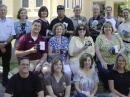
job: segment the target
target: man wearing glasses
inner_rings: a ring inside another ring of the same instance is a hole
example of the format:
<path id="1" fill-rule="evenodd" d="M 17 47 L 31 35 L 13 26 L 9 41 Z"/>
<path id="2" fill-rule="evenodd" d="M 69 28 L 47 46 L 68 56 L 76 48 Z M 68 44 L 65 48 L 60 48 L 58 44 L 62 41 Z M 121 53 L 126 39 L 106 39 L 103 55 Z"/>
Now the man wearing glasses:
<path id="1" fill-rule="evenodd" d="M 29 66 L 30 62 L 28 58 L 26 57 L 22 57 L 18 59 L 19 67 L 19 72 L 12 76 L 13 77 L 9 80 L 6 88 L 4 97 L 44 97 L 44 93 L 43 92 L 41 83 L 39 77 L 31 72 L 29 72 Z"/>

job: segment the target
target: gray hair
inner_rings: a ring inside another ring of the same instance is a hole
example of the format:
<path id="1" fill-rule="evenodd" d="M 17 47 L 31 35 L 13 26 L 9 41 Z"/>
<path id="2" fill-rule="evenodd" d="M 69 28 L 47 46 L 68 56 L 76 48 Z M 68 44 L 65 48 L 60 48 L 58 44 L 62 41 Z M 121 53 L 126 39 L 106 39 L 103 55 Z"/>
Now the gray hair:
<path id="1" fill-rule="evenodd" d="M 0 9 L 4 7 L 7 9 L 7 6 L 3 4 L 1 4 L 0 7 Z"/>

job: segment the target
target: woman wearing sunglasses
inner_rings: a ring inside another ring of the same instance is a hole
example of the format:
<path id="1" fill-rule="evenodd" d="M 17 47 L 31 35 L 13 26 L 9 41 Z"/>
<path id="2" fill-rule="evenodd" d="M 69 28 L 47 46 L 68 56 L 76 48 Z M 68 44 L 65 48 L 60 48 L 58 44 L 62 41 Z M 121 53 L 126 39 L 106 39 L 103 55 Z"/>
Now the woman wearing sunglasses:
<path id="1" fill-rule="evenodd" d="M 78 71 L 80 66 L 79 65 L 79 60 L 80 56 L 84 53 L 88 53 L 92 55 L 93 56 L 95 55 L 95 51 L 93 39 L 89 36 L 89 30 L 87 25 L 84 25 L 83 24 L 79 25 L 76 29 L 76 33 L 75 36 L 72 37 L 69 44 L 69 48 L 70 62 L 70 66 L 73 74 L 74 74 Z"/>

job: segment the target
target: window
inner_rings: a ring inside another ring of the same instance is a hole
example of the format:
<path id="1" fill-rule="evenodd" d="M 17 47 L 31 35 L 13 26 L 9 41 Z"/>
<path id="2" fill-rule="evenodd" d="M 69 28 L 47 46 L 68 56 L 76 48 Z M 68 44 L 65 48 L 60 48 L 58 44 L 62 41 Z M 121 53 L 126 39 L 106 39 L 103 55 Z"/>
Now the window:
<path id="1" fill-rule="evenodd" d="M 36 7 L 41 7 L 43 4 L 43 0 L 36 0 Z"/>
<path id="2" fill-rule="evenodd" d="M 79 3 L 79 4 L 82 10 L 82 0 L 80 0 Z"/>
<path id="3" fill-rule="evenodd" d="M 0 0 L 0 4 L 2 4 L 2 0 Z"/>
<path id="4" fill-rule="evenodd" d="M 76 5 L 76 0 L 72 0 L 72 7 L 73 9 Z"/>
<path id="5" fill-rule="evenodd" d="M 69 0 L 64 0 L 64 4 L 65 8 L 69 8 Z"/>
<path id="6" fill-rule="evenodd" d="M 82 0 L 72 0 L 72 8 L 73 8 L 77 5 L 79 5 L 81 8 L 82 10 Z"/>
<path id="7" fill-rule="evenodd" d="M 27 7 L 25 8 L 29 7 L 29 0 L 22 0 L 22 7 Z"/>

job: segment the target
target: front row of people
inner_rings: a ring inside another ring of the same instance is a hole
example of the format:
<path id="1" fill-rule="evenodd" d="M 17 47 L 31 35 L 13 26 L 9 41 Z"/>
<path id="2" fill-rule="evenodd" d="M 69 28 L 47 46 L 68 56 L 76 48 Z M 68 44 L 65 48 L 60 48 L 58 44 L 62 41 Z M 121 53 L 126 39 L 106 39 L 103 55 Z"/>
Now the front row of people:
<path id="1" fill-rule="evenodd" d="M 6 87 L 5 94 L 5 96 L 3 97 L 45 97 L 70 97 L 71 87 L 71 78 L 65 72 L 64 74 L 63 64 L 60 56 L 56 56 L 53 60 L 51 66 L 51 70 L 50 74 L 44 76 L 44 80 L 43 82 L 42 82 L 38 76 L 36 74 L 29 71 L 29 66 L 30 62 L 28 58 L 27 57 L 23 57 L 18 59 L 19 65 L 19 72 L 12 77 L 9 81 Z M 90 54 L 86 53 L 84 53 L 80 58 L 80 69 L 74 76 L 73 80 L 75 87 L 76 92 L 74 93 L 74 97 L 94 97 L 96 94 L 98 87 L 99 80 L 98 77 L 96 70 L 92 68 L 93 62 L 93 58 Z M 116 58 L 116 62 L 113 70 L 111 70 L 108 77 L 109 87 L 112 93 L 111 92 L 110 97 L 127 97 L 129 96 L 130 78 L 130 73 L 127 69 L 128 63 L 127 57 L 123 54 L 119 53 Z M 42 84 L 43 83 L 44 81 L 44 84 L 46 88 L 46 90 L 43 89 Z M 43 92 L 43 91 L 47 91 L 48 92 Z"/>

